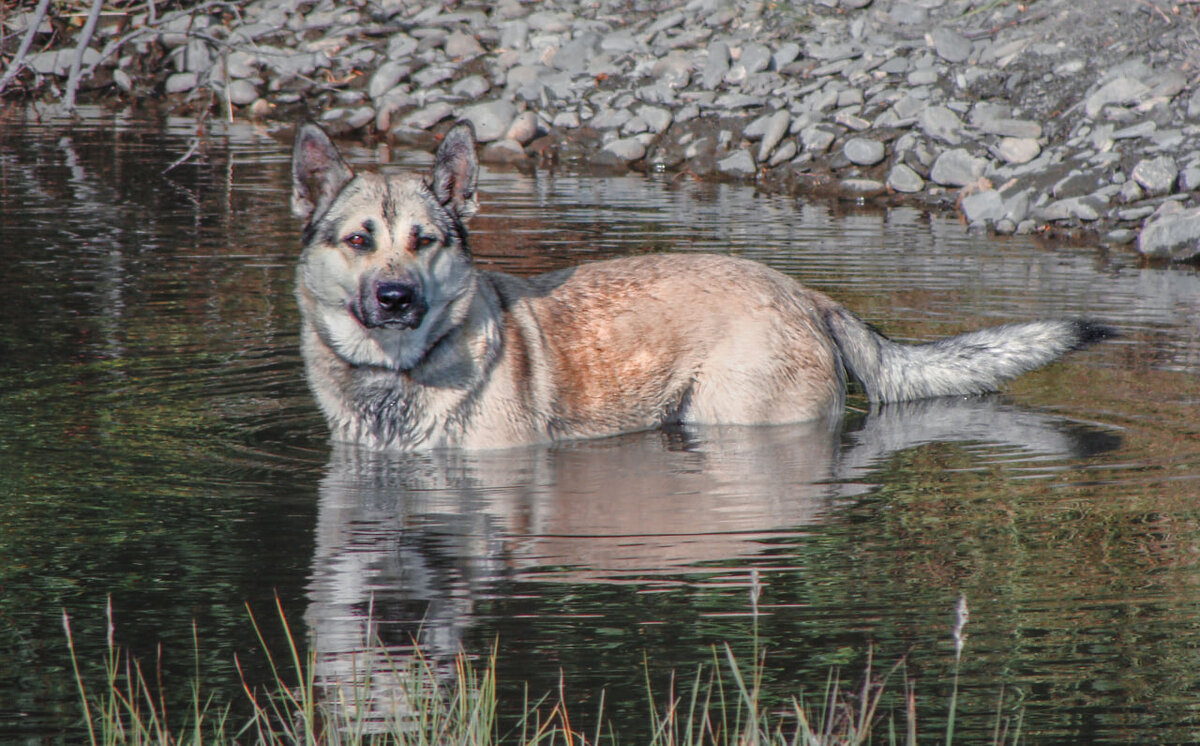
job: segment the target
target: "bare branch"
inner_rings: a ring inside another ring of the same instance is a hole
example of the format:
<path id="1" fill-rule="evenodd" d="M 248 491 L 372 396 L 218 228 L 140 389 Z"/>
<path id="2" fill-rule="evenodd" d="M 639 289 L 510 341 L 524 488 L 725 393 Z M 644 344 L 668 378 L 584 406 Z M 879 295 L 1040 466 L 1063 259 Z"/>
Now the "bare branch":
<path id="1" fill-rule="evenodd" d="M 65 110 L 70 111 L 75 108 L 75 96 L 81 77 L 80 73 L 84 55 L 89 45 L 97 24 L 103 4 L 103 0 L 92 0 L 92 4 L 78 43 L 76 49 L 76 54 L 72 64 L 67 84 L 64 102 Z"/>
<path id="2" fill-rule="evenodd" d="M 19 48 L 8 69 L 0 80 L 0 92 L 1 94 L 7 85 L 22 69 L 24 59 L 30 47 L 40 25 L 46 14 L 49 4 L 49 0 L 40 0 L 33 17 Z"/>

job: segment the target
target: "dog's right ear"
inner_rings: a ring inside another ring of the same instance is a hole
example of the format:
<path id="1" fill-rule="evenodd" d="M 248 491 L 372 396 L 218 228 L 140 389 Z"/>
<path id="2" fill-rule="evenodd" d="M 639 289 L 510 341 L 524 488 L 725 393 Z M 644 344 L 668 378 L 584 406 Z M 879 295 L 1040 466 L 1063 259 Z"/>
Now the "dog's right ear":
<path id="1" fill-rule="evenodd" d="M 307 120 L 297 128 L 293 146 L 292 173 L 293 178 L 292 211 L 298 217 L 308 221 L 323 214 L 339 191 L 354 177 L 353 172 L 341 157 L 336 147 L 325 132 L 315 123 Z"/>
<path id="2" fill-rule="evenodd" d="M 450 209 L 464 222 L 478 210 L 476 191 L 478 169 L 475 130 L 470 121 L 464 119 L 456 123 L 446 134 L 435 156 L 435 161 L 428 183 L 438 201 Z"/>

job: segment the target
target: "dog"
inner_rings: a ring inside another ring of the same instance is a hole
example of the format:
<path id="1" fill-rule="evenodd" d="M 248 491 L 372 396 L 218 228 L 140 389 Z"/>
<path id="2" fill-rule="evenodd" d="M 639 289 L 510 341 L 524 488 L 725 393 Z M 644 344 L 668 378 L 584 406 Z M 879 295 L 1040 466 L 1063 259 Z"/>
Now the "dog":
<path id="1" fill-rule="evenodd" d="M 762 264 L 730 256 L 661 254 L 600 261 L 528 278 L 481 270 L 473 265 L 465 224 L 477 210 L 477 159 L 474 127 L 462 120 L 446 132 L 429 173 L 422 177 L 355 173 L 320 126 L 309 122 L 298 125 L 293 148 L 293 213 L 305 223 L 295 291 L 301 315 L 301 348 L 309 382 L 334 438 L 375 449 L 500 448 L 560 439 L 598 437 L 674 424 L 759 425 L 840 420 L 849 376 L 860 382 L 872 404 L 990 392 L 1005 381 L 1114 333 L 1110 328 L 1089 320 L 1047 320 L 997 326 L 925 344 L 900 344 L 887 339 L 835 301 Z"/>

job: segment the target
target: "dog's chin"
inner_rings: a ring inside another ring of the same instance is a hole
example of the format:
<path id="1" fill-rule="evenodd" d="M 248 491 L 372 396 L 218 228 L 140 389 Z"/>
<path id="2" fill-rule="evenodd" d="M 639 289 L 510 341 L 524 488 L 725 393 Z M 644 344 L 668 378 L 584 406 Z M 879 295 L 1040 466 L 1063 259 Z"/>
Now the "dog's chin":
<path id="1" fill-rule="evenodd" d="M 353 368 L 376 369 L 386 371 L 405 372 L 419 365 L 427 353 L 429 344 L 428 317 L 415 329 L 399 323 L 368 326 L 356 314 L 344 310 L 325 315 L 318 333 L 326 344 L 340 359 Z"/>

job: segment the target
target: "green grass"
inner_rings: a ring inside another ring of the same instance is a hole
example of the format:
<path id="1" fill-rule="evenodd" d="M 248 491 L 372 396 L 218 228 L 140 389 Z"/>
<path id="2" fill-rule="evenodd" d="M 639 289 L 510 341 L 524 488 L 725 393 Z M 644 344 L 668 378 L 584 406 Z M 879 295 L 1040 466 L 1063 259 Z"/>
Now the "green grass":
<path id="1" fill-rule="evenodd" d="M 362 657 L 375 661 L 350 683 L 330 688 L 317 681 L 315 659 L 301 651 L 278 602 L 278 616 L 286 642 L 282 656 L 273 655 L 252 612 L 249 617 L 267 658 L 271 679 L 266 687 L 252 687 L 242 675 L 242 709 L 218 701 L 215 693 L 201 691 L 199 639 L 193 626 L 194 667 L 188 709 L 168 715 L 161 684 L 146 677 L 141 665 L 115 646 L 110 602 L 103 680 L 93 689 L 80 672 L 68 617 L 64 611 L 63 622 L 90 745 L 306 744 L 426 746 L 595 746 L 633 742 L 605 728 L 603 692 L 593 732 L 584 733 L 572 725 L 562 678 L 557 691 L 534 700 L 526 693 L 516 725 L 502 726 L 497 717 L 496 650 L 478 666 L 460 653 L 450 671 L 440 669 L 418 652 L 395 660 L 378 641 Z M 752 582 L 751 599 L 755 629 L 753 657 L 748 663 L 738 659 L 728 645 L 713 647 L 712 659 L 699 667 L 678 693 L 674 676 L 664 692 L 654 691 L 645 662 L 650 746 L 824 746 L 832 744 L 917 744 L 918 736 L 915 687 L 905 674 L 902 660 L 880 675 L 870 654 L 860 686 L 846 689 L 834 669 L 819 696 L 809 701 L 801 694 L 782 699 L 763 691 L 766 652 L 757 643 L 757 582 Z M 954 634 L 956 657 L 945 744 L 953 743 L 959 660 L 965 638 L 966 606 L 962 601 Z M 1021 734 L 1019 716 L 1012 722 L 997 713 L 991 742 L 1018 744 Z M 894 694 L 898 678 L 900 707 L 882 707 L 885 693 Z M 388 702 L 376 702 L 380 691 L 387 693 Z"/>

